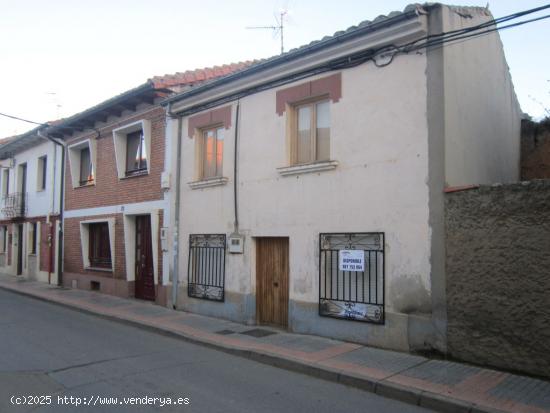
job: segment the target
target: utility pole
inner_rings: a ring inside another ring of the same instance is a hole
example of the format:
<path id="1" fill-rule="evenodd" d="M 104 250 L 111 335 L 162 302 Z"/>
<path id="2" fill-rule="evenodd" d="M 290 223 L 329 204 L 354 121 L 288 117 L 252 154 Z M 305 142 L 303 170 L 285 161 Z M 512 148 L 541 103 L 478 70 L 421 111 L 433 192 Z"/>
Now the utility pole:
<path id="1" fill-rule="evenodd" d="M 280 18 L 278 19 L 275 17 L 277 24 L 276 26 L 254 26 L 246 27 L 246 29 L 269 29 L 273 30 L 275 35 L 279 34 L 280 33 L 281 50 L 281 54 L 285 53 L 284 52 L 284 18 L 288 11 L 284 10 L 279 13 Z"/>

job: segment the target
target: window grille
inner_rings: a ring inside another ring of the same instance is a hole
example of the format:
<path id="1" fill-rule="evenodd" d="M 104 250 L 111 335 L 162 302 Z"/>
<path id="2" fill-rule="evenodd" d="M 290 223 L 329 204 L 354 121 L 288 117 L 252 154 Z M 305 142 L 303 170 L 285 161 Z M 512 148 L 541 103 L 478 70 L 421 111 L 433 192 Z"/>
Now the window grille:
<path id="1" fill-rule="evenodd" d="M 191 234 L 189 242 L 188 279 L 188 296 L 198 298 L 219 301 L 224 301 L 225 270 L 225 261 L 226 239 L 225 234 Z"/>
<path id="2" fill-rule="evenodd" d="M 326 233 L 320 234 L 319 249 L 319 314 L 323 316 L 368 322 L 384 324 L 384 233 Z"/>

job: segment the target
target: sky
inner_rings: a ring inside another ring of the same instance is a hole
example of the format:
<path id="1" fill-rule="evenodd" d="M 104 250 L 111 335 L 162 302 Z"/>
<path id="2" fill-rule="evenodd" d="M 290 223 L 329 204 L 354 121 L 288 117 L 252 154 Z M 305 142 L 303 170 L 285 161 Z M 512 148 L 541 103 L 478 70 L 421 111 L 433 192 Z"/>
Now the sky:
<path id="1" fill-rule="evenodd" d="M 114 96 L 144 83 L 153 76 L 228 63 L 273 56 L 280 52 L 280 39 L 270 30 L 251 30 L 246 27 L 276 25 L 275 15 L 286 9 L 284 36 L 286 51 L 394 10 L 403 10 L 409 1 L 391 0 L 380 1 L 366 0 L 234 0 L 230 1 L 214 0 L 48 0 L 0 0 L 0 112 L 39 122 L 44 122 L 73 115 Z M 550 80 L 550 18 L 504 31 L 500 33 L 516 92 L 523 111 L 538 120 L 550 112 Z M 544 0 L 490 0 L 489 7 L 495 18 L 547 4 Z M 0 116 L 0 138 L 22 133 L 35 126 Z M 486 6 L 487 0 L 451 0 L 452 4 Z M 549 9 L 530 17 L 550 14 Z"/>

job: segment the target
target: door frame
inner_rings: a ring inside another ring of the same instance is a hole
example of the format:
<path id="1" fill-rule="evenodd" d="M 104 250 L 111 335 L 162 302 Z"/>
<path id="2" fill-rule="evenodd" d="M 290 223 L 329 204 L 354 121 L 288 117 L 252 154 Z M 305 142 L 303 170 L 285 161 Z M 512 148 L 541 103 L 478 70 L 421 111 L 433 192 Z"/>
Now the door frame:
<path id="1" fill-rule="evenodd" d="M 287 329 L 289 328 L 290 300 L 290 238 L 287 236 L 258 236 L 254 238 L 254 256 L 253 261 L 255 288 L 255 317 L 257 325 L 264 325 L 278 328 Z M 287 267 L 286 271 L 287 281 L 286 296 L 287 300 L 286 317 L 286 324 L 282 325 L 282 324 L 267 323 L 262 321 L 260 317 L 260 301 L 259 296 L 260 282 L 259 278 L 260 274 L 259 269 L 259 263 L 260 259 L 259 254 L 259 243 L 262 240 L 268 240 L 270 239 L 275 239 L 286 240 L 287 250 Z"/>
<path id="2" fill-rule="evenodd" d="M 134 294 L 135 298 L 152 301 L 156 301 L 157 294 L 158 290 L 157 281 L 155 278 L 155 267 L 154 250 L 155 246 L 154 243 L 152 218 L 151 214 L 139 214 L 134 216 L 135 233 L 134 240 L 134 287 L 135 289 Z M 141 278 L 141 274 L 138 270 L 138 264 L 141 263 L 137 253 L 138 245 L 138 238 L 140 235 L 138 231 L 138 220 L 143 219 L 148 217 L 149 227 L 149 232 L 148 236 L 142 236 L 142 239 L 147 239 L 150 246 L 150 257 L 153 291 L 153 296 L 149 297 L 141 296 L 143 297 L 138 297 L 137 292 L 138 278 Z"/>

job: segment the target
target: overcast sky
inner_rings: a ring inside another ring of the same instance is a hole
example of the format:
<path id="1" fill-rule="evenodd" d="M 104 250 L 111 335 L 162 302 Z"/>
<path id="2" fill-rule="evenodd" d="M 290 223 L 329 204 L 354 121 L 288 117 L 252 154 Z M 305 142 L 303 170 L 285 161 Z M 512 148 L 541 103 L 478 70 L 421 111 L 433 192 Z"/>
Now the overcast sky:
<path id="1" fill-rule="evenodd" d="M 279 39 L 269 30 L 246 30 L 247 26 L 276 25 L 274 17 L 282 8 L 289 11 L 285 29 L 285 49 L 290 49 L 394 10 L 403 10 L 408 1 L 326 0 L 241 0 L 225 1 L 203 0 L 108 0 L 67 0 L 31 1 L 0 0 L 0 112 L 42 122 L 72 115 L 124 91 L 142 84 L 150 77 L 196 68 L 271 56 L 279 53 Z M 544 108 L 550 108 L 550 19 L 500 32 L 517 94 L 523 111 L 536 118 L 544 116 Z M 526 0 L 491 0 L 489 7 L 495 18 L 543 5 L 546 1 Z M 0 117 L 0 138 L 24 132 L 34 126 L 21 122 Z M 486 0 L 452 0 L 452 4 L 486 6 Z M 550 9 L 537 15 L 549 14 Z"/>

